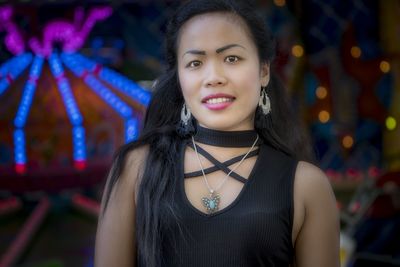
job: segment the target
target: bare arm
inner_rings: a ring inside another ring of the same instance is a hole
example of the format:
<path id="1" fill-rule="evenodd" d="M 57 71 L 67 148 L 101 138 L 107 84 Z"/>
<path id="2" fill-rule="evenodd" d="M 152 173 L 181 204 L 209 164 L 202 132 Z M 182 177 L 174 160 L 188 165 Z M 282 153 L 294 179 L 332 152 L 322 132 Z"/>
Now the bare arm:
<path id="1" fill-rule="evenodd" d="M 340 229 L 338 212 L 334 195 L 330 184 L 324 173 L 314 165 L 300 161 L 296 172 L 295 185 L 295 207 L 302 210 L 301 222 L 297 236 L 295 240 L 296 267 L 336 267 L 340 266 L 339 257 L 339 233 Z"/>
<path id="2" fill-rule="evenodd" d="M 113 266 L 130 267 L 135 266 L 135 254 L 136 252 L 134 227 L 135 223 L 135 193 L 138 182 L 138 178 L 140 170 L 143 164 L 146 153 L 145 148 L 138 148 L 131 152 L 127 157 L 123 172 L 116 183 L 113 188 L 106 208 L 99 218 L 96 237 L 95 252 L 95 267 L 106 267 Z M 105 204 L 105 194 L 103 194 L 102 205 L 102 211 Z M 106 186 L 105 193 L 109 185 L 109 179 Z"/>

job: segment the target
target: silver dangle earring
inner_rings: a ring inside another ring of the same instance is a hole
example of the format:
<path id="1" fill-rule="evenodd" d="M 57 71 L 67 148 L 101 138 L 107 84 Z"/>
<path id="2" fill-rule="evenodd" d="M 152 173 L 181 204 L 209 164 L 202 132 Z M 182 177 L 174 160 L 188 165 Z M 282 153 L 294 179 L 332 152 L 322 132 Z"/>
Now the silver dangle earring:
<path id="1" fill-rule="evenodd" d="M 262 113 L 265 115 L 269 114 L 271 110 L 271 105 L 270 100 L 266 92 L 266 87 L 262 87 L 261 91 L 261 95 L 259 101 L 259 106 L 262 110 Z"/>
<path id="2" fill-rule="evenodd" d="M 176 130 L 179 136 L 183 138 L 187 138 L 195 134 L 196 130 L 196 125 L 194 119 L 195 119 L 192 115 L 190 110 L 188 106 L 184 103 L 182 108 L 181 111 L 181 115 L 179 123 L 176 126 Z"/>
<path id="3" fill-rule="evenodd" d="M 181 123 L 186 126 L 187 126 L 189 121 L 191 118 L 191 114 L 190 110 L 186 105 L 186 103 L 184 103 L 181 111 Z"/>

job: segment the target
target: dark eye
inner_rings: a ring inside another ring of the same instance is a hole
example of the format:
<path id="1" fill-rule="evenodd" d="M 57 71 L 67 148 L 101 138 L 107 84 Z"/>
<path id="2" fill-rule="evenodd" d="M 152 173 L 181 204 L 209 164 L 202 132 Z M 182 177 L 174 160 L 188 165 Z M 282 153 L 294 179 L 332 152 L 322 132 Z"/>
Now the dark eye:
<path id="1" fill-rule="evenodd" d="M 226 62 L 231 63 L 237 63 L 235 62 L 239 61 L 240 58 L 237 56 L 227 56 L 225 59 Z"/>
<path id="2" fill-rule="evenodd" d="M 191 68 L 195 68 L 200 66 L 201 64 L 201 62 L 197 60 L 193 61 L 192 61 L 187 64 L 186 67 Z"/>

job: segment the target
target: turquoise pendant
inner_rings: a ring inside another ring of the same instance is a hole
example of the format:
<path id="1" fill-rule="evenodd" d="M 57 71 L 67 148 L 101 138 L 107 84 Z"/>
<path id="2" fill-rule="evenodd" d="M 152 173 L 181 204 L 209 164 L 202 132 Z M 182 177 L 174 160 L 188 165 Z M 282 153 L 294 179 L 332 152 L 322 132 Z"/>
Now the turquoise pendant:
<path id="1" fill-rule="evenodd" d="M 219 203 L 220 201 L 220 197 L 217 193 L 217 195 L 215 195 L 212 193 L 209 198 L 207 197 L 203 197 L 202 199 L 203 205 L 207 208 L 207 212 L 210 214 L 213 213 L 218 210 Z"/>

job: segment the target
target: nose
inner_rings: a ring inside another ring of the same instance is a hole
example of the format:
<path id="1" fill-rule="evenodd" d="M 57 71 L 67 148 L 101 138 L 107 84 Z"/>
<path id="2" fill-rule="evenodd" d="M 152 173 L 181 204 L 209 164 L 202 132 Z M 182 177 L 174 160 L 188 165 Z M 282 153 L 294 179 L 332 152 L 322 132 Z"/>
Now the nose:
<path id="1" fill-rule="evenodd" d="M 227 80 L 223 66 L 217 63 L 210 63 L 207 69 L 206 75 L 205 82 L 206 87 L 210 87 L 221 86 L 226 84 Z"/>

